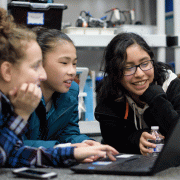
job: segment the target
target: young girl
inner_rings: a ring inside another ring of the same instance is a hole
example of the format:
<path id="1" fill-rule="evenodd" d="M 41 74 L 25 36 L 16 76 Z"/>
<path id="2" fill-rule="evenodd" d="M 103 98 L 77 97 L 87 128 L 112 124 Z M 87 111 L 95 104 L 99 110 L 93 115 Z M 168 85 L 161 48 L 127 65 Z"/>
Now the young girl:
<path id="1" fill-rule="evenodd" d="M 154 55 L 151 49 L 142 37 L 133 33 L 123 33 L 115 36 L 106 48 L 104 56 L 104 78 L 97 90 L 98 96 L 98 103 L 95 112 L 95 118 L 99 121 L 102 135 L 104 142 L 116 148 L 119 152 L 128 153 L 141 153 L 145 155 L 153 152 L 147 147 L 157 147 L 146 140 L 155 138 L 149 133 L 152 126 L 159 126 L 160 131 L 165 137 L 171 125 L 173 125 L 178 119 L 180 112 L 180 81 L 175 74 L 171 71 L 169 66 L 163 63 L 157 62 L 154 59 Z"/>
<path id="2" fill-rule="evenodd" d="M 71 39 L 67 35 L 56 29 L 45 29 L 47 28 L 35 28 L 37 35 L 37 40 L 42 50 L 43 54 L 43 66 L 47 74 L 47 80 L 41 83 L 41 87 L 43 95 L 43 97 L 38 107 L 31 117 L 29 121 L 30 125 L 29 130 L 26 135 L 28 140 L 24 142 L 28 145 L 32 145 L 37 147 L 42 146 L 48 147 L 52 147 L 57 144 L 64 143 L 79 143 L 83 142 L 87 145 L 99 145 L 100 143 L 94 141 L 85 135 L 81 134 L 80 133 L 78 122 L 79 122 L 78 111 L 78 101 L 79 87 L 74 81 L 76 74 L 76 70 L 77 58 L 76 49 Z"/>
<path id="3" fill-rule="evenodd" d="M 27 128 L 27 121 L 30 115 L 35 109 L 39 103 L 42 96 L 40 85 L 40 81 L 46 80 L 47 76 L 42 66 L 42 51 L 36 40 L 36 35 L 31 31 L 25 28 L 17 27 L 13 21 L 12 17 L 7 15 L 7 13 L 4 9 L 0 8 L 0 91 L 0 162 L 0 166 L 4 165 L 7 167 L 34 166 L 61 166 L 70 165 L 76 162 L 86 161 L 92 161 L 92 159 L 85 159 L 90 156 L 98 156 L 103 157 L 107 154 L 112 160 L 116 159 L 112 156 L 118 152 L 114 148 L 107 146 L 100 146 L 84 148 L 67 147 L 63 148 L 43 148 L 45 147 L 36 148 L 25 146 L 22 141 L 22 136 Z"/>

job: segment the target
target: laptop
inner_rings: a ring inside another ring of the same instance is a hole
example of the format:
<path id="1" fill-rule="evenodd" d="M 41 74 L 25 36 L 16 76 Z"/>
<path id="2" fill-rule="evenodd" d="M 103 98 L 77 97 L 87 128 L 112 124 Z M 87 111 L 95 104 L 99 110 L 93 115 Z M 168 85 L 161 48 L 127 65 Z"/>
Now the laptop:
<path id="1" fill-rule="evenodd" d="M 126 154 L 120 153 L 120 154 L 116 156 L 116 161 L 111 161 L 107 158 L 104 158 L 91 163 L 87 163 L 76 165 L 72 167 L 71 166 L 71 170 L 77 173 L 81 173 L 104 174 L 125 175 L 152 175 L 156 173 L 171 167 L 175 167 L 180 165 L 180 118 L 175 125 L 171 127 L 168 133 L 167 133 L 164 146 L 162 150 L 158 156 L 150 157 L 152 156 L 146 156 L 134 154 Z"/>

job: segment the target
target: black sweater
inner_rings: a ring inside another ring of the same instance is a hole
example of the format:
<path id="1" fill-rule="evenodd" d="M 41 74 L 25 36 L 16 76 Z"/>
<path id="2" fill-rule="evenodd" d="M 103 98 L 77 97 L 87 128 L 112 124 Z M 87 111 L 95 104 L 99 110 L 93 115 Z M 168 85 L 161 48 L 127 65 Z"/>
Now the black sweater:
<path id="1" fill-rule="evenodd" d="M 134 113 L 131 107 L 129 105 L 129 111 L 128 118 L 124 119 L 126 108 L 126 100 L 121 102 L 117 102 L 113 100 L 108 99 L 98 103 L 95 112 L 95 117 L 100 123 L 101 132 L 104 142 L 112 146 L 122 153 L 133 153 L 138 154 L 140 153 L 139 144 L 139 140 L 142 132 L 146 131 L 150 131 L 151 126 L 158 126 L 161 133 L 165 136 L 172 125 L 176 122 L 179 117 L 180 113 L 180 79 L 176 78 L 170 84 L 165 94 L 161 86 L 157 85 L 151 85 L 145 92 L 141 97 L 143 101 L 145 101 L 150 107 L 144 111 L 143 117 L 144 121 L 145 121 L 149 128 L 147 129 L 136 130 L 134 122 Z"/>

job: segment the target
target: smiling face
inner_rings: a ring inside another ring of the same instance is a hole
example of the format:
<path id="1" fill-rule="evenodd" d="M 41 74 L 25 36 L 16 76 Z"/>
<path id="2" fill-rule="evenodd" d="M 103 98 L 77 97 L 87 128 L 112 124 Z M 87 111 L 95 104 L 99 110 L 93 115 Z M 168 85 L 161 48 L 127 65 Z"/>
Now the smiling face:
<path id="1" fill-rule="evenodd" d="M 51 98 L 52 94 L 56 91 L 61 93 L 65 93 L 68 92 L 72 82 L 74 80 L 76 73 L 76 68 L 77 60 L 76 49 L 73 44 L 67 41 L 62 41 L 62 40 L 57 43 L 57 44 L 53 50 L 47 53 L 46 54 L 44 60 L 44 68 L 47 74 L 47 80 L 43 82 L 42 83 L 41 85 L 44 97 L 45 97 L 45 101 L 47 101 Z"/>
<path id="2" fill-rule="evenodd" d="M 135 73 L 136 74 L 134 74 L 127 76 L 123 76 L 122 80 L 121 78 L 121 83 L 123 87 L 127 90 L 132 97 L 134 99 L 138 98 L 141 94 L 142 95 L 149 86 L 153 81 L 154 77 L 154 68 L 151 69 L 146 71 L 143 71 L 138 67 Z M 136 44 L 134 44 L 130 46 L 126 49 L 127 55 L 126 66 L 129 67 L 136 65 L 140 65 L 139 64 L 151 59 L 151 58 L 148 53 L 144 50 L 138 45 Z"/>

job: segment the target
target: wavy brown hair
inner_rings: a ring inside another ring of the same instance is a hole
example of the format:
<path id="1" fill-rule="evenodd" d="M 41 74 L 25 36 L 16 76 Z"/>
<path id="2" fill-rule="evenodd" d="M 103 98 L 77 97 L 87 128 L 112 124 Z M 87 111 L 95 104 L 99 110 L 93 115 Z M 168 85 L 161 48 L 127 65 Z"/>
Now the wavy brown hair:
<path id="1" fill-rule="evenodd" d="M 15 23 L 12 15 L 8 15 L 6 10 L 2 8 L 0 8 L 0 64 L 5 61 L 7 61 L 12 63 L 16 63 L 21 59 L 22 59 L 24 55 L 24 51 L 26 50 L 28 42 L 32 40 L 36 40 L 36 34 L 31 30 L 26 27 Z"/>

